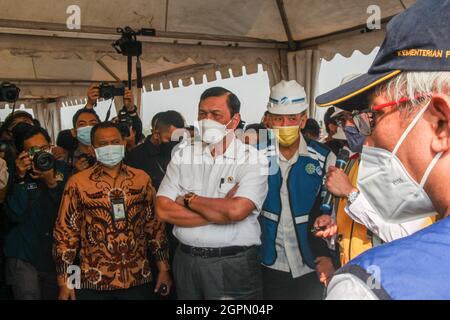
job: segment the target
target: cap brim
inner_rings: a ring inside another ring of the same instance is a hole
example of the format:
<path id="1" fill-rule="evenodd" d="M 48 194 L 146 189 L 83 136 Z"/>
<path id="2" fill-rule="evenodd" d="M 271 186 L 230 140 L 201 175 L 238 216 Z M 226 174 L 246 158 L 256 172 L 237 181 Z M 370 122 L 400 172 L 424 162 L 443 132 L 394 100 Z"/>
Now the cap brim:
<path id="1" fill-rule="evenodd" d="M 317 97 L 315 101 L 319 107 L 328 107 L 333 105 L 347 111 L 358 109 L 363 109 L 367 108 L 367 97 L 363 95 L 377 85 L 393 77 L 401 72 L 401 70 L 396 70 L 383 73 L 366 73 L 346 83 L 345 83 L 330 91 Z"/>
<path id="2" fill-rule="evenodd" d="M 330 117 L 330 119 L 333 119 L 334 118 L 340 114 L 346 111 L 344 110 L 336 108 L 339 109 L 333 113 Z"/>

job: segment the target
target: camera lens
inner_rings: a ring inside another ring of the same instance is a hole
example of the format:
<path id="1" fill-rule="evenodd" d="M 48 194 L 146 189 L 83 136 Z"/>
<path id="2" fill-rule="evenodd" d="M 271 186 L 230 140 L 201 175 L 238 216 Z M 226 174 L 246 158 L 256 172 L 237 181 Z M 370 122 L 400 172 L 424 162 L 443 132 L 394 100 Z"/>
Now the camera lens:
<path id="1" fill-rule="evenodd" d="M 41 151 L 33 155 L 33 160 L 35 168 L 40 171 L 47 171 L 53 168 L 54 167 L 55 159 L 53 155 L 47 152 Z"/>

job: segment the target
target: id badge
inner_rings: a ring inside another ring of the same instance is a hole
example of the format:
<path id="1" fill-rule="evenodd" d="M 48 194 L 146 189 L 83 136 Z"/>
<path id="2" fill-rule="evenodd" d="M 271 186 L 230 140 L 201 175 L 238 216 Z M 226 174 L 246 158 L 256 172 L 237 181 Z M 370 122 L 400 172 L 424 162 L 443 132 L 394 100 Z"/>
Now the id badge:
<path id="1" fill-rule="evenodd" d="M 113 198 L 111 199 L 112 209 L 112 214 L 114 221 L 124 220 L 126 218 L 125 207 L 125 203 L 124 198 Z"/>

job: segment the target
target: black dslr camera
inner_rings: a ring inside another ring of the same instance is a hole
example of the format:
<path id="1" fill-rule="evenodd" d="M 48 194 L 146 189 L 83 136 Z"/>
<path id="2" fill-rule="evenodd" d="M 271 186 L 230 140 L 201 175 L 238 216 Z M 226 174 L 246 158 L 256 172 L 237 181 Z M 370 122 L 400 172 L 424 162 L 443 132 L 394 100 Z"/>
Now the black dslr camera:
<path id="1" fill-rule="evenodd" d="M 114 85 L 110 85 L 105 83 L 101 83 L 99 86 L 99 96 L 105 100 L 113 99 L 114 97 L 119 96 L 124 96 L 124 87 L 120 87 L 116 88 Z"/>
<path id="2" fill-rule="evenodd" d="M 130 136 L 130 130 L 133 124 L 132 118 L 130 116 L 126 110 L 121 110 L 118 115 L 117 125 L 118 125 L 119 130 L 124 138 L 126 138 Z"/>
<path id="3" fill-rule="evenodd" d="M 10 102 L 11 103 L 15 102 L 18 98 L 19 96 L 20 90 L 18 87 L 11 83 L 7 82 L 4 82 L 0 83 L 0 101 Z"/>
<path id="4" fill-rule="evenodd" d="M 32 147 L 28 152 L 30 158 L 33 162 L 35 168 L 39 171 L 47 171 L 53 168 L 54 168 L 55 163 L 55 159 L 53 155 L 51 153 L 44 151 L 37 147 Z"/>

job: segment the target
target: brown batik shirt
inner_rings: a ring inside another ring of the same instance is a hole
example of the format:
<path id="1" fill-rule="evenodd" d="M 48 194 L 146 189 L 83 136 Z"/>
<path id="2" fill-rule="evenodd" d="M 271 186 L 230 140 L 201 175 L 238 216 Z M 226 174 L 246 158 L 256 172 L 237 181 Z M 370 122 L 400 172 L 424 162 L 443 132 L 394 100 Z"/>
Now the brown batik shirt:
<path id="1" fill-rule="evenodd" d="M 54 232 L 54 256 L 59 276 L 67 277 L 67 268 L 75 263 L 78 255 L 81 269 L 81 288 L 100 290 L 107 290 L 124 289 L 150 282 L 152 278 L 147 253 L 149 247 L 155 261 L 168 261 L 168 247 L 164 223 L 158 220 L 153 209 L 154 205 L 155 193 L 148 175 L 143 171 L 122 164 L 118 176 L 114 178 L 107 174 L 99 163 L 92 167 L 73 176 L 66 185 Z M 125 218 L 114 219 L 112 199 L 123 199 Z"/>

